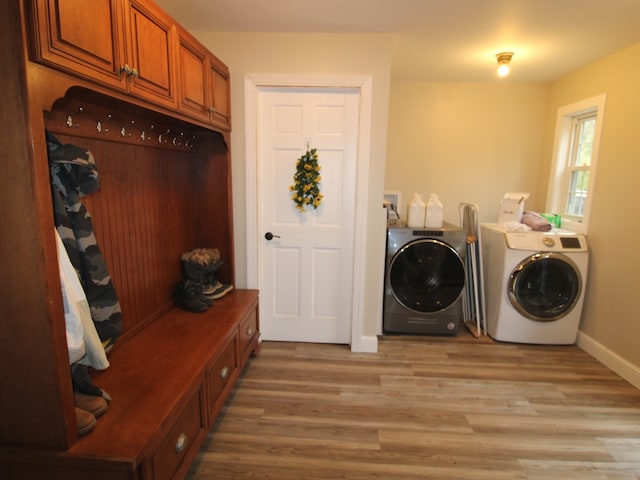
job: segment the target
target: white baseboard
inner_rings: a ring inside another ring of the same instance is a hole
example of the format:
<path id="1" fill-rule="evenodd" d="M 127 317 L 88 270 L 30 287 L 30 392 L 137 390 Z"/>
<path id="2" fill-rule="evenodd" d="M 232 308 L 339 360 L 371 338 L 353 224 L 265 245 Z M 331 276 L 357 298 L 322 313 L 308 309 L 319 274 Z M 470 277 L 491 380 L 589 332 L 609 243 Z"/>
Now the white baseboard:
<path id="1" fill-rule="evenodd" d="M 616 373 L 635 387 L 640 389 L 640 367 L 629 362 L 582 332 L 579 332 L 576 344 L 579 347 Z"/>
<path id="2" fill-rule="evenodd" d="M 377 336 L 360 336 L 357 344 L 353 343 L 351 345 L 351 351 L 359 353 L 377 353 L 378 349 L 378 340 Z"/>

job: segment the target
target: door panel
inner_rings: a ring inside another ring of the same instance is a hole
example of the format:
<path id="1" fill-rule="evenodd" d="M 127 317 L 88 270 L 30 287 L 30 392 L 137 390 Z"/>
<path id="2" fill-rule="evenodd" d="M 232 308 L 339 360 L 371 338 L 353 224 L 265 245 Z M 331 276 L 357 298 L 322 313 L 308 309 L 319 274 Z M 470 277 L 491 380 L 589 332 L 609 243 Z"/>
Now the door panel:
<path id="1" fill-rule="evenodd" d="M 300 277 L 300 248 L 280 248 L 275 248 L 272 256 L 273 262 L 270 269 L 270 280 L 273 286 L 273 315 L 280 318 L 291 317 L 299 317 L 300 313 L 300 300 L 299 288 L 301 284 Z M 288 275 L 277 275 L 276 272 L 285 270 Z"/>
<path id="2" fill-rule="evenodd" d="M 121 74 L 120 69 L 125 62 L 124 32 L 122 28 L 122 14 L 121 3 L 117 0 L 67 0 L 63 2 L 52 0 L 33 0 L 32 5 L 40 34 L 33 37 L 37 39 L 32 46 L 34 60 L 69 73 L 125 90 L 126 86 L 126 76 Z"/>
<path id="3" fill-rule="evenodd" d="M 206 80 L 208 72 L 207 55 L 206 49 L 193 39 L 188 33 L 179 28 L 178 62 L 177 69 L 180 81 L 179 103 L 181 108 L 188 110 L 194 115 L 202 120 L 208 121 L 209 117 L 209 112 L 207 106 L 207 91 Z"/>
<path id="4" fill-rule="evenodd" d="M 173 42 L 174 28 L 171 19 L 158 9 L 154 8 L 149 4 L 132 1 L 130 7 L 130 16 L 131 66 L 137 73 L 131 76 L 130 92 L 139 96 L 172 107 L 177 105 L 175 83 Z"/>
<path id="5" fill-rule="evenodd" d="M 210 100 L 210 119 L 213 124 L 226 129 L 231 129 L 231 120 L 230 99 L 229 70 L 216 58 L 211 56 L 209 62 Z"/>
<path id="6" fill-rule="evenodd" d="M 259 148 L 260 194 L 259 217 L 262 228 L 260 233 L 271 232 L 279 236 L 270 241 L 263 238 L 260 251 L 261 329 L 264 339 L 273 340 L 348 343 L 350 339 L 355 191 L 359 97 L 357 90 L 273 89 L 260 92 L 259 104 Z M 322 178 L 319 188 L 324 196 L 322 204 L 316 211 L 309 206 L 303 214 L 296 210 L 289 187 L 292 183 L 297 159 L 305 152 L 307 146 L 317 149 Z"/>

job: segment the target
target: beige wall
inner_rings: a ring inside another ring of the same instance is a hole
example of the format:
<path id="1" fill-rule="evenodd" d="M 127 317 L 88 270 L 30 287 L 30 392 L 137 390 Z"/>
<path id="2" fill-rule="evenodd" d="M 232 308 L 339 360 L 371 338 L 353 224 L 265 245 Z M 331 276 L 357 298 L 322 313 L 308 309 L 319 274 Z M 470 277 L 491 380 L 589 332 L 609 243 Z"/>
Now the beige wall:
<path id="1" fill-rule="evenodd" d="M 233 173 L 236 278 L 239 286 L 246 286 L 246 230 L 245 145 L 244 74 L 272 74 L 369 75 L 373 76 L 373 100 L 371 154 L 370 163 L 367 238 L 378 239 L 367 246 L 367 270 L 363 276 L 368 280 L 365 287 L 364 336 L 375 336 L 379 321 L 377 310 L 382 288 L 379 280 L 383 271 L 384 222 L 380 214 L 384 181 L 384 169 L 387 133 L 388 105 L 391 57 L 391 36 L 386 34 L 288 34 L 193 32 L 198 39 L 228 65 L 231 72 L 232 112 L 233 126 L 231 141 Z"/>
<path id="2" fill-rule="evenodd" d="M 597 175 L 588 238 L 591 251 L 589 278 L 581 327 L 582 332 L 608 354 L 619 357 L 621 363 L 630 363 L 640 372 L 640 295 L 637 290 L 640 285 L 640 250 L 636 244 L 640 236 L 640 224 L 635 195 L 639 190 L 640 163 L 640 44 L 584 67 L 554 83 L 550 90 L 538 188 L 541 198 L 545 197 L 552 153 L 555 119 L 559 107 L 603 93 L 607 95 Z"/>
<path id="3" fill-rule="evenodd" d="M 406 217 L 406 206 L 413 192 L 421 193 L 426 201 L 430 193 L 437 193 L 444 207 L 444 220 L 459 225 L 459 203 L 472 202 L 479 204 L 481 222 L 496 222 L 500 201 L 505 192 L 527 192 L 532 195 L 525 205 L 532 208 L 535 203 L 538 180 L 538 168 L 548 92 L 548 87 L 535 84 L 488 84 L 392 82 L 390 100 L 390 110 L 385 189 L 402 191 L 401 217 Z"/>
<path id="4" fill-rule="evenodd" d="M 525 208 L 544 212 L 554 138 L 557 111 L 559 107 L 603 93 L 607 95 L 596 187 L 593 200 L 593 210 L 588 237 L 590 249 L 590 267 L 579 344 L 640 388 L 640 296 L 635 290 L 640 284 L 640 249 L 635 248 L 635 240 L 640 238 L 640 225 L 633 195 L 640 179 L 640 89 L 640 44 L 584 67 L 550 85 L 391 82 L 390 111 L 385 190 L 402 190 L 403 199 L 402 214 L 406 217 L 406 204 L 413 192 L 422 193 L 425 198 L 432 192 L 438 193 L 445 207 L 445 220 L 459 224 L 458 208 L 459 202 L 474 202 L 479 204 L 481 221 L 496 222 L 499 201 L 505 191 L 524 191 L 532 193 Z"/>
<path id="5" fill-rule="evenodd" d="M 526 208 L 540 211 L 544 209 L 557 109 L 561 106 L 602 93 L 608 94 L 589 241 L 592 253 L 582 328 L 583 336 L 636 372 L 640 371 L 640 323 L 637 319 L 640 308 L 640 296 L 633 291 L 640 282 L 640 251 L 632 244 L 640 235 L 640 222 L 636 222 L 632 193 L 640 175 L 640 155 L 638 151 L 640 99 L 640 44 L 580 69 L 551 85 L 525 84 L 490 84 L 390 82 L 391 37 L 387 35 L 258 34 L 195 32 L 196 36 L 231 68 L 233 129 L 232 138 L 237 278 L 239 287 L 246 283 L 246 264 L 244 130 L 244 73 L 267 73 L 369 74 L 374 76 L 373 130 L 368 225 L 371 239 L 379 235 L 378 207 L 381 190 L 400 190 L 403 194 L 402 214 L 406 216 L 406 203 L 413 192 L 438 193 L 445 207 L 445 220 L 459 224 L 458 203 L 478 202 L 483 222 L 496 220 L 500 198 L 507 191 L 526 191 L 532 193 Z M 381 290 L 378 280 L 381 253 L 373 243 L 367 256 L 371 271 L 367 272 L 367 303 L 365 335 L 374 335 L 380 320 L 375 314 Z"/>

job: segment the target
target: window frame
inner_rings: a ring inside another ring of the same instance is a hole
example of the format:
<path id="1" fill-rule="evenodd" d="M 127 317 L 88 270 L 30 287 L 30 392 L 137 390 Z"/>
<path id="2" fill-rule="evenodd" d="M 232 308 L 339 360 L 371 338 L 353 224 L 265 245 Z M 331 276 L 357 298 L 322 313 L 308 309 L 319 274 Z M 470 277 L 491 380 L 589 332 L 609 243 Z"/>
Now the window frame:
<path id="1" fill-rule="evenodd" d="M 560 107 L 557 115 L 552 166 L 551 166 L 546 205 L 546 211 L 550 213 L 559 213 L 562 217 L 562 227 L 580 233 L 587 234 L 596 181 L 596 173 L 599 155 L 601 134 L 604 118 L 606 94 L 601 94 L 575 103 Z M 582 218 L 564 215 L 568 199 L 570 175 L 577 168 L 571 163 L 574 146 L 576 120 L 595 113 L 596 119 L 594 130 L 591 158 L 591 164 L 589 170 L 589 184 Z"/>

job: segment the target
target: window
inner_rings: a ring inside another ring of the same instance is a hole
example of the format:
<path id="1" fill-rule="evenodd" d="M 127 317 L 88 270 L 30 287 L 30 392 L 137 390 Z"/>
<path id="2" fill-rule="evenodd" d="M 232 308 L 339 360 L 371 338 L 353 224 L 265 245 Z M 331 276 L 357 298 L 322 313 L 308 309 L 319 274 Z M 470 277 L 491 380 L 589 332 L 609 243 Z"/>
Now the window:
<path id="1" fill-rule="evenodd" d="M 554 161 L 551 173 L 546 208 L 548 212 L 560 214 L 563 228 L 565 228 L 586 234 L 593 195 L 600 135 L 605 102 L 605 94 L 560 108 L 558 112 L 554 150 Z"/>
<path id="2" fill-rule="evenodd" d="M 584 116 L 575 117 L 573 122 L 571 147 L 569 153 L 568 163 L 566 175 L 568 182 L 568 187 L 566 188 L 567 198 L 563 216 L 569 217 L 573 220 L 578 221 L 582 221 L 584 217 L 584 209 L 589 189 L 589 175 L 591 167 L 591 163 L 593 147 L 593 139 L 597 117 L 597 113 L 590 113 Z"/>

